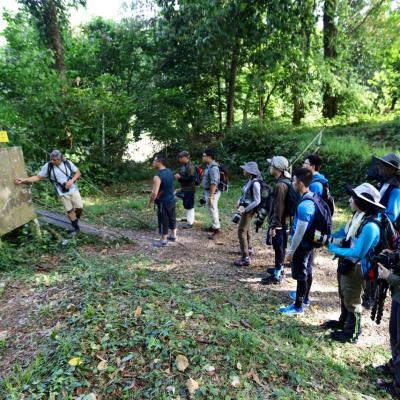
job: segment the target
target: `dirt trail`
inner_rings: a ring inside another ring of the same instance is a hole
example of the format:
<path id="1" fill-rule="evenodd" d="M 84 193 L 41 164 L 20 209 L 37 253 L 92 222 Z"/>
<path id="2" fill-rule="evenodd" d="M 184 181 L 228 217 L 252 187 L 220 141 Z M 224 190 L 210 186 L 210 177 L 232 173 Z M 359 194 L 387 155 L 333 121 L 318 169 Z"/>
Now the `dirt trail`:
<path id="1" fill-rule="evenodd" d="M 262 293 L 273 291 L 275 304 L 284 305 L 289 304 L 288 290 L 295 290 L 295 282 L 290 275 L 290 270 L 286 268 L 286 276 L 282 284 L 270 286 L 238 283 L 238 278 L 259 276 L 265 269 L 273 265 L 273 249 L 264 244 L 262 233 L 255 235 L 254 242 L 256 253 L 252 267 L 236 267 L 231 263 L 238 255 L 238 245 L 235 227 L 228 227 L 220 241 L 215 242 L 207 239 L 207 233 L 199 229 L 179 229 L 179 241 L 157 250 L 152 245 L 152 240 L 158 237 L 150 232 L 132 231 L 128 232 L 134 242 L 122 245 L 117 249 L 110 249 L 99 255 L 99 246 L 87 246 L 80 249 L 82 255 L 98 255 L 102 257 L 111 257 L 118 254 L 145 256 L 155 261 L 149 268 L 157 270 L 168 270 L 172 276 L 196 289 L 218 286 L 227 293 L 237 287 Z M 44 344 L 54 326 L 63 319 L 63 313 L 58 314 L 56 319 L 46 316 L 46 307 L 62 300 L 65 295 L 65 287 L 44 284 L 33 288 L 20 282 L 8 282 L 0 299 L 0 339 L 7 337 L 7 348 L 1 350 L 0 377 L 6 375 L 15 363 L 26 365 L 41 348 Z M 315 258 L 314 281 L 311 297 L 311 306 L 307 308 L 304 316 L 299 318 L 307 319 L 307 323 L 318 326 L 325 320 L 338 317 L 339 311 L 336 276 L 336 264 L 325 250 L 318 250 Z M 368 310 L 363 312 L 363 335 L 357 346 L 367 346 L 379 344 L 388 345 L 388 321 L 390 302 L 387 300 L 383 321 L 378 327 L 370 319 Z M 35 274 L 42 280 L 47 271 L 39 269 Z"/>

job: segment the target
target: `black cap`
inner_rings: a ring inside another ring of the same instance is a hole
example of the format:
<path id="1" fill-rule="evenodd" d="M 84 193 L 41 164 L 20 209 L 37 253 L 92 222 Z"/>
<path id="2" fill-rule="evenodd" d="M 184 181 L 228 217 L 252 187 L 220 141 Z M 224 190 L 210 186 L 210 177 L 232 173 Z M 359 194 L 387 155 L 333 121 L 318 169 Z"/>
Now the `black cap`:
<path id="1" fill-rule="evenodd" d="M 190 155 L 188 151 L 181 151 L 178 156 L 179 158 L 182 157 L 190 157 Z"/>

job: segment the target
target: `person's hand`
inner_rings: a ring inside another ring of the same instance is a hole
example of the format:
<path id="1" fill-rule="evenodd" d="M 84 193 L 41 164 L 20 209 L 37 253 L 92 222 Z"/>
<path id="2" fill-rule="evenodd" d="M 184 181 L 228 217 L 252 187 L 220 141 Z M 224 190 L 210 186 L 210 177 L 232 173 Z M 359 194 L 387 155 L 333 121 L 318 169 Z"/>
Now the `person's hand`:
<path id="1" fill-rule="evenodd" d="M 23 183 L 23 179 L 21 178 L 16 178 L 15 181 L 16 186 L 17 185 L 21 185 Z"/>
<path id="2" fill-rule="evenodd" d="M 270 237 L 273 238 L 276 236 L 276 230 L 275 228 L 271 228 L 270 231 Z"/>
<path id="3" fill-rule="evenodd" d="M 387 280 L 390 274 L 390 270 L 389 270 L 382 265 L 383 264 L 378 264 L 378 268 L 379 278 L 386 280 Z"/>
<path id="4" fill-rule="evenodd" d="M 73 186 L 74 182 L 72 180 L 68 180 L 70 181 L 67 181 L 65 185 L 67 189 L 69 189 Z"/>
<path id="5" fill-rule="evenodd" d="M 177 180 L 181 179 L 181 175 L 178 173 L 176 174 L 175 175 L 175 179 Z"/>

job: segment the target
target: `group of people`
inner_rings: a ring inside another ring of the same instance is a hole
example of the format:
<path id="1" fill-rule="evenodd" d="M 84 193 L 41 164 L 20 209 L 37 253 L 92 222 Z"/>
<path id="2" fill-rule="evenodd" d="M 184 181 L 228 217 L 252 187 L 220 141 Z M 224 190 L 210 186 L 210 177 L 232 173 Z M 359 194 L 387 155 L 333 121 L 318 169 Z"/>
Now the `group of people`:
<path id="1" fill-rule="evenodd" d="M 371 280 L 375 257 L 378 253 L 390 255 L 400 272 L 400 240 L 398 236 L 390 249 L 384 239 L 389 222 L 393 231 L 399 232 L 400 220 L 400 156 L 391 152 L 382 157 L 374 157 L 368 175 L 377 182 L 376 187 L 367 181 L 354 188 L 346 187 L 352 217 L 345 226 L 336 232 L 331 232 L 334 201 L 330 193 L 328 180 L 321 172 L 322 160 L 319 154 L 306 155 L 302 166 L 291 175 L 288 160 L 282 156 L 275 156 L 267 160 L 270 174 L 273 179 L 272 185 L 266 184 L 256 162 L 252 161 L 240 166 L 246 179 L 233 221 L 237 223 L 241 257 L 233 262 L 238 267 L 250 266 L 255 252 L 252 242 L 252 220 L 258 230 L 267 219 L 266 244 L 272 245 L 275 255 L 273 268 L 269 268 L 261 280 L 262 285 L 278 285 L 284 278 L 284 264 L 290 264 L 293 279 L 297 281 L 296 291 L 290 292 L 291 304 L 278 309 L 284 315 L 303 315 L 306 307 L 310 305 L 310 293 L 313 281 L 313 266 L 315 249 L 324 245 L 338 260 L 337 274 L 341 311 L 338 319 L 324 322 L 323 328 L 331 330 L 330 336 L 334 341 L 355 343 L 361 334 L 362 297 L 371 297 Z M 223 188 L 221 180 L 221 165 L 216 161 L 213 149 L 206 149 L 201 156 L 206 167 L 204 171 L 193 164 L 187 151 L 179 153 L 180 170 L 175 175 L 166 165 L 166 158 L 160 154 L 154 157 L 153 166 L 157 171 L 155 176 L 148 205 L 156 204 L 160 239 L 154 242 L 154 247 L 162 247 L 177 240 L 176 199 L 181 198 L 186 211 L 185 228 L 192 228 L 195 223 L 195 189 L 202 181 L 204 192 L 202 203 L 207 205 L 211 222 L 209 238 L 213 240 L 221 236 L 221 228 L 218 205 Z M 16 178 L 15 184 L 33 183 L 46 178 L 50 179 L 71 221 L 73 235 L 79 232 L 79 220 L 83 211 L 83 205 L 76 183 L 80 176 L 78 168 L 70 161 L 66 160 L 58 149 L 51 152 L 51 160 L 43 166 L 38 175 L 27 178 Z M 400 273 L 387 265 L 378 264 L 379 279 L 388 281 L 391 288 L 392 304 L 389 329 L 392 359 L 386 364 L 378 368 L 390 376 L 393 380 L 383 383 L 381 387 L 400 399 Z M 174 191 L 174 181 L 180 182 L 180 190 Z"/>

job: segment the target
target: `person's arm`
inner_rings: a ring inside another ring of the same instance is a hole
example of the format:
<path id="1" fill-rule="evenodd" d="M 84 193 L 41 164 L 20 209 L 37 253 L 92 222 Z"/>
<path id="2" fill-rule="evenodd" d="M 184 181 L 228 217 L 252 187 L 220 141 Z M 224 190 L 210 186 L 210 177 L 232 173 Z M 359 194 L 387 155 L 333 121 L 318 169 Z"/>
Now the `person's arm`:
<path id="1" fill-rule="evenodd" d="M 187 182 L 189 183 L 194 181 L 195 169 L 193 165 L 190 166 L 185 169 L 185 174 L 179 174 L 179 179 L 177 180 L 181 183 L 185 183 Z"/>
<path id="2" fill-rule="evenodd" d="M 391 222 L 395 222 L 398 218 L 400 214 L 400 189 L 396 188 L 392 192 L 385 212 Z"/>
<path id="3" fill-rule="evenodd" d="M 252 189 L 253 195 L 253 202 L 251 203 L 245 208 L 244 213 L 247 213 L 251 211 L 257 207 L 261 202 L 261 186 L 259 182 L 254 182 L 253 185 Z"/>
<path id="4" fill-rule="evenodd" d="M 26 178 L 16 178 L 15 180 L 15 184 L 19 185 L 22 184 L 26 184 L 33 183 L 41 181 L 44 177 L 42 176 L 36 175 Z"/>
<path id="5" fill-rule="evenodd" d="M 345 257 L 358 259 L 360 260 L 365 257 L 373 245 L 379 235 L 379 227 L 374 223 L 367 223 L 363 229 L 360 236 L 357 241 L 355 248 L 342 248 L 334 244 L 330 244 L 327 249 L 334 254 L 340 257 Z"/>
<path id="6" fill-rule="evenodd" d="M 219 181 L 219 177 L 220 173 L 219 172 L 219 168 L 215 166 L 214 166 L 209 169 L 210 178 L 209 201 L 209 205 L 212 206 L 212 203 L 214 199 L 214 196 L 217 190 L 217 188 Z"/>
<path id="7" fill-rule="evenodd" d="M 270 220 L 270 229 L 282 228 L 282 224 L 281 221 L 283 220 L 285 209 L 285 203 L 286 198 L 289 188 L 285 183 L 277 183 L 275 187 L 273 201 L 273 211 Z"/>
<path id="8" fill-rule="evenodd" d="M 301 220 L 297 221 L 296 229 L 293 235 L 290 247 L 288 251 L 287 252 L 287 257 L 290 259 L 293 255 L 299 246 L 307 230 L 309 222 Z"/>
<path id="9" fill-rule="evenodd" d="M 81 172 L 77 169 L 74 174 L 72 178 L 66 183 L 66 186 L 69 190 L 73 185 L 81 176 Z"/>
<path id="10" fill-rule="evenodd" d="M 160 177 L 156 176 L 153 178 L 153 182 L 152 191 L 149 199 L 148 206 L 149 208 L 151 205 L 156 199 L 158 195 L 161 183 L 161 181 Z"/>

